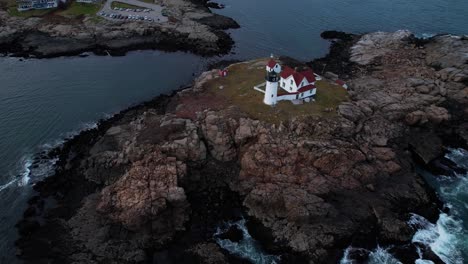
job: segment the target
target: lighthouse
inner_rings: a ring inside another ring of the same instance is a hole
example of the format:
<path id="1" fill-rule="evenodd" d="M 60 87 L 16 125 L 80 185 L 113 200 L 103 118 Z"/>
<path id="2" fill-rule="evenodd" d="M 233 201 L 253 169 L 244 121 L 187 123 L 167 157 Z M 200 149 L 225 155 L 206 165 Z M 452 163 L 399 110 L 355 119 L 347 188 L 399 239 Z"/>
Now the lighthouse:
<path id="1" fill-rule="evenodd" d="M 264 103 L 268 105 L 275 105 L 277 102 L 277 98 L 278 84 L 280 77 L 281 67 L 279 63 L 274 59 L 272 54 L 270 61 L 269 59 L 269 61 L 266 66 L 266 82 L 264 99 Z"/>

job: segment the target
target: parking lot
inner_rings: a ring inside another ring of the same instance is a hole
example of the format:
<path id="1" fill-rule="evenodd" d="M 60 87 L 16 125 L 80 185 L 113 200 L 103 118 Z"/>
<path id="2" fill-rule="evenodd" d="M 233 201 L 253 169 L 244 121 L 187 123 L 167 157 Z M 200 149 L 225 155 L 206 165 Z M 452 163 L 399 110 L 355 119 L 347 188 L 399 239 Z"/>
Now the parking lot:
<path id="1" fill-rule="evenodd" d="M 101 10 L 98 14 L 100 16 L 110 20 L 128 20 L 153 22 L 160 23 L 167 22 L 168 18 L 162 15 L 162 10 L 163 8 L 159 5 L 147 3 L 136 0 L 119 0 L 118 2 L 140 7 L 141 8 L 112 8 L 112 1 L 107 1 Z"/>

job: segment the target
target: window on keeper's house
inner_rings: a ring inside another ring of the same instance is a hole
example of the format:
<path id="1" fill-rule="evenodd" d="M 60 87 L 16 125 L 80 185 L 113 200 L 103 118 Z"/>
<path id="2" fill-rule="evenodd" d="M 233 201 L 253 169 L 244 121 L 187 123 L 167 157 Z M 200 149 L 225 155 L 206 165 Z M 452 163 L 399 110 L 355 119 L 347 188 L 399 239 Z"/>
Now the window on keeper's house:
<path id="1" fill-rule="evenodd" d="M 272 97 L 274 97 L 273 93 L 271 96 Z"/>
<path id="2" fill-rule="evenodd" d="M 291 80 L 290 82 L 291 86 L 293 84 L 293 80 Z"/>

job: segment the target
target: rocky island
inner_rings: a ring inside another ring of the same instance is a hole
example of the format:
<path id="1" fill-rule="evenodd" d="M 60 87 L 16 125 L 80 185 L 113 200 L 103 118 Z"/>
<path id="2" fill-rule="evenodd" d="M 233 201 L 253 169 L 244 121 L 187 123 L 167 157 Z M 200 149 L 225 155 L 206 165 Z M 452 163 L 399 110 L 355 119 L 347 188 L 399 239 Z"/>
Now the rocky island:
<path id="1" fill-rule="evenodd" d="M 179 50 L 190 51 L 203 55 L 215 55 L 229 52 L 233 44 L 231 37 L 223 29 L 236 28 L 240 26 L 232 19 L 221 15 L 213 14 L 207 6 L 211 4 L 204 1 L 190 1 L 186 0 L 170 1 L 164 0 L 158 1 L 155 5 L 164 7 L 163 11 L 167 21 L 154 22 L 117 19 L 107 19 L 96 14 L 101 7 L 100 2 L 86 4 L 73 2 L 70 6 L 62 7 L 39 16 L 27 13 L 17 13 L 15 4 L 9 5 L 7 0 L 1 0 L 0 5 L 0 53 L 13 56 L 47 58 L 68 55 L 77 55 L 89 51 L 99 54 L 121 55 L 130 50 L 147 49 Z"/>
<path id="2" fill-rule="evenodd" d="M 327 57 L 304 64 L 288 58 L 279 58 L 299 67 L 326 68 L 328 79 L 340 78 L 349 85 L 348 93 L 338 99 L 320 98 L 320 89 L 343 89 L 332 85 L 318 86 L 316 105 L 302 112 L 302 106 L 280 105 L 273 108 L 261 104 L 259 97 L 250 96 L 251 83 L 258 83 L 264 76 L 253 73 L 264 70 L 265 59 L 237 63 L 228 67 L 230 75 L 220 78 L 216 69 L 204 73 L 190 86 L 169 96 L 162 96 L 101 122 L 97 128 L 83 132 L 46 156 L 59 158 L 54 175 L 34 185 L 38 195 L 29 200 L 29 206 L 18 226 L 21 237 L 17 242 L 18 256 L 28 263 L 55 261 L 67 263 L 242 263 L 246 261 L 221 248 L 215 241 L 214 235 L 221 222 L 246 218 L 249 231 L 268 253 L 279 256 L 282 263 L 337 263 L 348 245 L 372 248 L 379 245 L 397 245 L 392 253 L 405 263 L 413 263 L 418 256 L 410 242 L 415 231 L 407 223 L 412 212 L 436 221 L 441 205 L 434 192 L 415 170 L 415 166 L 434 166 L 433 161 L 444 153 L 443 144 L 467 145 L 468 110 L 468 39 L 458 36 L 442 35 L 426 40 L 417 39 L 407 30 L 391 33 L 376 32 L 360 36 L 328 31 L 322 35 L 334 42 Z M 442 263 L 427 247 L 422 254 L 435 263 Z M 239 239 L 233 230 L 227 239 Z"/>

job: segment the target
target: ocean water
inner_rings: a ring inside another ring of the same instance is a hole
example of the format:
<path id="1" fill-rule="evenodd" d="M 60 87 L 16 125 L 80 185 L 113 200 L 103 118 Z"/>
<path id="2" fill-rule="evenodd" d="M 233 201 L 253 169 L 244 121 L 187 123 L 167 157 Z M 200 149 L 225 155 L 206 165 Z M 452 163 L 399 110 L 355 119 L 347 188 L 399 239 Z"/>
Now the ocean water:
<path id="1" fill-rule="evenodd" d="M 303 60 L 309 60 L 326 55 L 329 43 L 319 38 L 322 30 L 340 30 L 357 33 L 381 30 L 388 31 L 406 28 L 421 36 L 444 32 L 456 34 L 468 34 L 468 0 L 371 0 L 363 1 L 341 0 L 295 0 L 291 1 L 269 0 L 220 0 L 227 8 L 215 12 L 230 16 L 237 20 L 243 28 L 229 31 L 236 43 L 233 53 L 226 56 L 205 59 L 186 53 L 164 53 L 155 51 L 133 52 L 124 57 L 103 57 L 91 56 L 84 58 L 59 58 L 44 60 L 20 60 L 16 58 L 0 58 L 0 259 L 0 263 L 16 263 L 14 241 L 17 235 L 14 225 L 23 213 L 27 200 L 31 194 L 31 184 L 48 175 L 53 168 L 54 160 L 33 165 L 32 160 L 37 153 L 57 145 L 70 136 L 93 125 L 99 119 L 110 115 L 133 104 L 149 99 L 161 93 L 167 93 L 187 83 L 210 62 L 226 59 L 246 59 L 274 54 L 291 56 Z M 445 185 L 441 182 L 434 182 L 438 186 L 449 186 L 438 190 L 447 194 L 448 200 L 453 199 L 453 206 L 459 206 L 457 201 L 466 198 L 458 192 L 450 194 L 458 183 Z M 456 218 L 460 219 L 463 231 L 468 229 L 463 222 L 468 216 L 462 212 Z M 466 251 L 462 246 L 460 251 L 463 258 Z"/>

